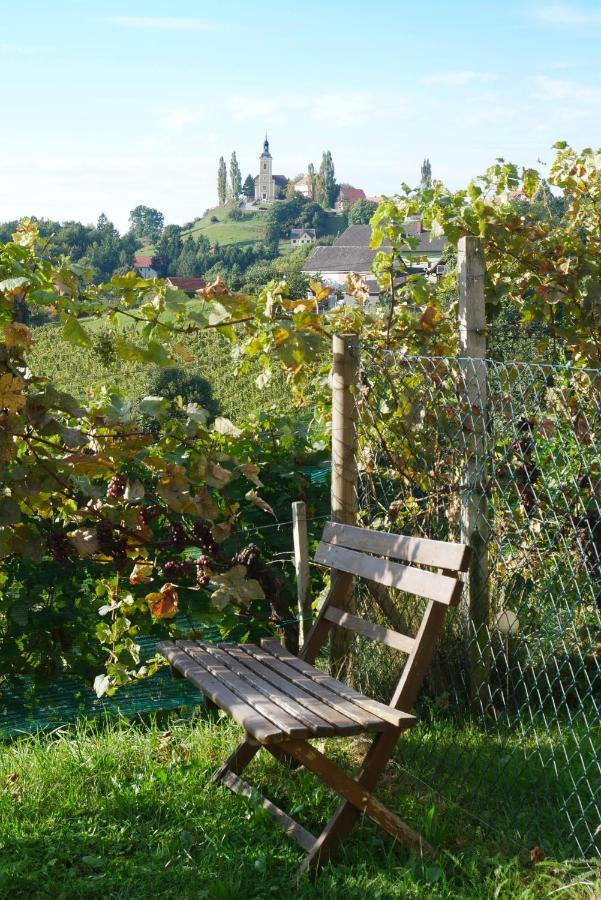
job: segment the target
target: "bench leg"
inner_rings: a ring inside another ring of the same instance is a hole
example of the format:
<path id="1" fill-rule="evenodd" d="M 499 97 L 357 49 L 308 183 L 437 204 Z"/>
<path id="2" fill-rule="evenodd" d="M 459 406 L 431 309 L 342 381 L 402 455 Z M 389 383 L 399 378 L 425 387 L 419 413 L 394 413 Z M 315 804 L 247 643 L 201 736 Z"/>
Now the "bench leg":
<path id="1" fill-rule="evenodd" d="M 246 739 L 238 745 L 222 766 L 215 772 L 211 778 L 210 783 L 214 783 L 222 781 L 225 775 L 229 772 L 235 775 L 240 775 L 252 760 L 259 750 L 261 745 L 251 739 Z"/>
<path id="2" fill-rule="evenodd" d="M 300 872 L 308 872 L 313 878 L 329 860 L 335 851 L 350 833 L 360 815 L 366 814 L 408 848 L 418 850 L 427 856 L 436 856 L 436 851 L 421 836 L 376 800 L 371 794 L 394 749 L 398 737 L 398 733 L 386 732 L 375 737 L 356 780 L 351 779 L 336 766 L 308 745 L 299 751 L 298 747 L 307 742 L 295 742 L 296 747 L 286 746 L 298 758 L 302 753 L 305 766 L 310 769 L 323 781 L 344 798 L 304 860 Z"/>

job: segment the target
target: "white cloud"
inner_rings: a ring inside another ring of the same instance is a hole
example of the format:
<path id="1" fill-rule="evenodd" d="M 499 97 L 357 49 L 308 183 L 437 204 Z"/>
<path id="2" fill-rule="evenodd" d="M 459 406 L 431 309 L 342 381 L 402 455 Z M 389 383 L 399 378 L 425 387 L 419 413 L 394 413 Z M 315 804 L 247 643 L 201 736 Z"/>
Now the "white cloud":
<path id="1" fill-rule="evenodd" d="M 589 9 L 574 5 L 561 3 L 559 4 L 551 4 L 536 8 L 533 12 L 534 17 L 542 22 L 553 25 L 582 27 L 601 24 L 601 9 Z"/>
<path id="2" fill-rule="evenodd" d="M 179 132 L 183 130 L 188 126 L 197 122 L 200 117 L 198 112 L 183 108 L 176 108 L 167 112 L 158 118 L 158 123 L 161 128 L 167 131 Z"/>
<path id="3" fill-rule="evenodd" d="M 427 86 L 436 85 L 453 87 L 458 86 L 465 86 L 469 84 L 489 82 L 496 78 L 495 74 L 484 72 L 479 72 L 471 70 L 462 70 L 460 71 L 450 71 L 432 74 L 423 79 L 422 83 Z"/>
<path id="4" fill-rule="evenodd" d="M 534 78 L 536 94 L 539 98 L 559 103 L 566 103 L 581 106 L 595 105 L 601 103 L 601 88 L 589 84 L 541 75 Z"/>
<path id="5" fill-rule="evenodd" d="M 103 21 L 124 27 L 145 30 L 178 31 L 211 32 L 223 30 L 223 24 L 214 20 L 189 17 L 132 16 L 111 16 L 103 18 Z"/>

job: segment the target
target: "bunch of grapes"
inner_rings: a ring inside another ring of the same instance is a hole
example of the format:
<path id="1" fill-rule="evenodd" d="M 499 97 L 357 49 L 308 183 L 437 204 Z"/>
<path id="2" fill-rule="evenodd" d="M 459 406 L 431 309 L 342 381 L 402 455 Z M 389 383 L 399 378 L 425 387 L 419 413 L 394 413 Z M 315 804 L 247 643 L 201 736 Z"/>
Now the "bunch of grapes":
<path id="1" fill-rule="evenodd" d="M 194 541 L 199 548 L 203 550 L 208 554 L 212 556 L 216 555 L 218 551 L 218 546 L 214 539 L 208 526 L 199 522 L 194 522 L 192 529 L 192 533 Z"/>
<path id="2" fill-rule="evenodd" d="M 196 582 L 201 587 L 205 587 L 209 584 L 211 575 L 211 560 L 209 556 L 203 555 L 196 560 Z"/>
<path id="3" fill-rule="evenodd" d="M 107 520 L 103 520 L 96 526 L 96 537 L 98 541 L 100 549 L 105 555 L 113 557 L 116 564 L 120 565 L 126 561 L 127 557 L 127 544 L 125 538 L 115 532 L 112 525 Z"/>
<path id="4" fill-rule="evenodd" d="M 122 474 L 115 474 L 109 483 L 106 494 L 108 499 L 118 499 L 123 496 L 127 483 L 126 477 Z"/>
<path id="5" fill-rule="evenodd" d="M 49 554 L 54 561 L 60 564 L 67 564 L 73 561 L 75 551 L 72 544 L 62 529 L 53 528 L 47 536 L 46 546 Z"/>
<path id="6" fill-rule="evenodd" d="M 186 533 L 182 525 L 176 522 L 170 522 L 168 530 L 170 542 L 176 550 L 182 550 L 188 542 Z"/>
<path id="7" fill-rule="evenodd" d="M 139 508 L 138 515 L 140 519 L 142 524 L 147 524 L 161 514 L 162 510 L 160 506 L 156 505 L 150 506 L 143 506 Z"/>
<path id="8" fill-rule="evenodd" d="M 166 581 L 171 582 L 179 582 L 183 580 L 192 580 L 195 576 L 195 563 L 191 560 L 169 560 L 162 565 L 162 574 Z"/>

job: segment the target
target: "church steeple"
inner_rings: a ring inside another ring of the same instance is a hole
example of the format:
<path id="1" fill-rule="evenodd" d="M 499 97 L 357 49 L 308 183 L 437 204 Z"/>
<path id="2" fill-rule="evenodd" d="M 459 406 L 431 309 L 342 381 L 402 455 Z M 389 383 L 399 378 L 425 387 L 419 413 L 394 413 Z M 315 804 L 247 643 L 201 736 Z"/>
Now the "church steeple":
<path id="1" fill-rule="evenodd" d="M 269 144 L 268 138 L 266 132 L 263 146 L 263 150 L 262 157 L 270 157 Z"/>

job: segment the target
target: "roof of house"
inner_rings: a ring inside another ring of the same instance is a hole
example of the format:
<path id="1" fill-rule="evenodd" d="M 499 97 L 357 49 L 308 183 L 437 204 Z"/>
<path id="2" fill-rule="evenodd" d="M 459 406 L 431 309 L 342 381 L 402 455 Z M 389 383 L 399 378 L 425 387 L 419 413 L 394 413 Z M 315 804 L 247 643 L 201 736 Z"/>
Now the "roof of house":
<path id="1" fill-rule="evenodd" d="M 149 256 L 136 255 L 134 258 L 134 268 L 149 268 L 153 267 L 155 261 L 155 257 Z"/>
<path id="2" fill-rule="evenodd" d="M 202 289 L 207 286 L 204 279 L 200 277 L 190 277 L 168 276 L 165 279 L 167 284 L 185 292 L 194 292 Z"/>
<path id="3" fill-rule="evenodd" d="M 362 199 L 367 199 L 364 191 L 347 184 L 341 184 L 337 199 L 352 203 Z"/>
<path id="4" fill-rule="evenodd" d="M 371 225 L 350 225 L 331 246 L 317 246 L 308 257 L 301 271 L 312 273 L 345 273 L 356 272 L 360 274 L 366 274 L 370 272 L 376 255 L 380 249 L 385 250 L 391 246 L 385 240 L 379 249 L 370 249 Z M 421 230 L 421 222 L 408 221 L 405 225 L 406 234 L 414 234 L 420 238 L 419 246 L 415 252 L 420 254 L 433 253 L 442 253 L 446 242 L 444 237 L 435 237 L 431 239 L 428 232 Z"/>
<path id="5" fill-rule="evenodd" d="M 305 234 L 306 234 L 312 237 L 316 237 L 316 228 L 305 228 L 301 227 L 299 228 L 291 228 L 290 233 L 290 238 L 298 238 Z"/>
<path id="6" fill-rule="evenodd" d="M 406 235 L 419 238 L 419 244 L 414 253 L 441 253 L 446 245 L 446 239 L 442 236 L 431 237 L 429 232 L 423 229 L 420 221 L 412 219 L 406 221 L 403 225 Z M 371 227 L 368 223 L 364 225 L 351 225 L 338 237 L 333 246 L 350 246 L 369 247 L 371 235 Z M 391 246 L 383 240 L 382 247 Z"/>
<path id="7" fill-rule="evenodd" d="M 307 259 L 303 267 L 302 272 L 339 273 L 357 272 L 359 274 L 369 274 L 377 251 L 372 250 L 368 247 L 346 246 L 339 246 L 335 244 L 331 246 L 317 246 Z"/>

